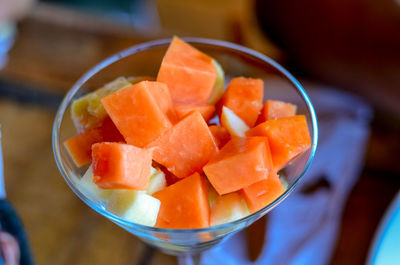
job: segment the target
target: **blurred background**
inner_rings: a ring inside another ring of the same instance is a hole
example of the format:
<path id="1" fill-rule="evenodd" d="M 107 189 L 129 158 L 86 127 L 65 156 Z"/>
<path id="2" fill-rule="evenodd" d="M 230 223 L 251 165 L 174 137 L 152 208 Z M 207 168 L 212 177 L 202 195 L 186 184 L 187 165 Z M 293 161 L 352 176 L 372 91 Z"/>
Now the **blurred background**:
<path id="1" fill-rule="evenodd" d="M 64 94 L 84 72 L 110 55 L 138 43 L 174 35 L 219 39 L 237 43 L 259 51 L 278 61 L 299 79 L 306 87 L 328 87 L 356 95 L 372 107 L 373 113 L 363 165 L 341 213 L 340 229 L 328 264 L 365 264 L 376 230 L 386 210 L 400 188 L 400 32 L 400 0 L 279 0 L 73 0 L 0 0 L 0 122 L 2 126 L 5 176 L 8 198 L 18 211 L 26 227 L 37 264 L 177 264 L 175 259 L 152 249 L 85 206 L 65 184 L 54 162 L 51 146 L 51 128 L 56 109 Z"/>

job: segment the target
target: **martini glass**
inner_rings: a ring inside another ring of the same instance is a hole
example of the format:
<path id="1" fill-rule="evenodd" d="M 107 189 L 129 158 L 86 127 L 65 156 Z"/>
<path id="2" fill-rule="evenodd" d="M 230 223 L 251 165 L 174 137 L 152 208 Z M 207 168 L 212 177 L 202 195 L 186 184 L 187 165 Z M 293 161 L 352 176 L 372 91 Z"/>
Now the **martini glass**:
<path id="1" fill-rule="evenodd" d="M 55 159 L 59 169 L 66 182 L 78 197 L 93 209 L 127 231 L 135 235 L 148 244 L 166 253 L 178 256 L 180 264 L 199 264 L 201 252 L 214 246 L 228 236 L 250 225 L 270 211 L 285 199 L 293 190 L 308 169 L 314 156 L 317 144 L 318 134 L 316 115 L 311 102 L 305 91 L 297 80 L 281 66 L 271 59 L 262 54 L 241 46 L 223 41 L 195 38 L 185 38 L 184 40 L 217 60 L 224 69 L 226 82 L 236 76 L 243 76 L 263 79 L 265 86 L 265 99 L 277 99 L 291 102 L 297 105 L 299 114 L 304 114 L 307 119 L 312 141 L 311 147 L 305 152 L 300 155 L 279 172 L 282 181 L 285 185 L 285 192 L 273 202 L 256 212 L 242 219 L 216 226 L 198 229 L 165 229 L 146 226 L 124 220 L 106 210 L 104 202 L 80 189 L 79 179 L 87 169 L 87 167 L 78 168 L 73 162 L 63 144 L 64 140 L 77 135 L 70 116 L 70 109 L 72 101 L 83 95 L 96 89 L 120 76 L 156 76 L 163 57 L 172 39 L 162 39 L 137 45 L 122 51 L 108 58 L 94 67 L 81 77 L 66 95 L 59 108 L 54 121 L 52 140 Z"/>

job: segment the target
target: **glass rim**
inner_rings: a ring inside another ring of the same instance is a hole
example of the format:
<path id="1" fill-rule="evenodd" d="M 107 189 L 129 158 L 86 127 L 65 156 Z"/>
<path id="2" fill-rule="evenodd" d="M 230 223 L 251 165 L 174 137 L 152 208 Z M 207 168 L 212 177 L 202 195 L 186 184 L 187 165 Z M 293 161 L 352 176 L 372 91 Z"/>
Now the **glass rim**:
<path id="1" fill-rule="evenodd" d="M 251 220 L 255 217 L 259 218 L 279 204 L 292 192 L 307 171 L 315 155 L 318 139 L 318 127 L 317 120 L 314 108 L 309 97 L 302 86 L 288 71 L 275 61 L 267 56 L 261 53 L 237 44 L 224 41 L 211 39 L 186 37 L 187 38 L 180 38 L 189 43 L 210 45 L 235 50 L 258 59 L 269 64 L 291 82 L 291 83 L 297 90 L 305 102 L 310 113 L 313 133 L 311 147 L 311 152 L 306 164 L 301 172 L 297 177 L 293 184 L 288 187 L 277 199 L 263 208 L 243 218 L 227 223 L 203 228 L 187 229 L 174 229 L 153 227 L 139 224 L 125 220 L 114 214 L 104 209 L 81 192 L 70 179 L 62 161 L 59 138 L 61 123 L 65 112 L 75 94 L 83 84 L 95 74 L 111 64 L 119 60 L 142 51 L 163 47 L 171 42 L 173 38 L 167 38 L 141 43 L 130 47 L 110 56 L 99 63 L 82 75 L 67 93 L 61 103 L 57 111 L 53 125 L 52 138 L 53 153 L 58 168 L 67 184 L 80 199 L 90 207 L 116 224 L 130 229 L 143 230 L 149 232 L 176 234 L 211 232 L 230 228 L 240 224 Z"/>

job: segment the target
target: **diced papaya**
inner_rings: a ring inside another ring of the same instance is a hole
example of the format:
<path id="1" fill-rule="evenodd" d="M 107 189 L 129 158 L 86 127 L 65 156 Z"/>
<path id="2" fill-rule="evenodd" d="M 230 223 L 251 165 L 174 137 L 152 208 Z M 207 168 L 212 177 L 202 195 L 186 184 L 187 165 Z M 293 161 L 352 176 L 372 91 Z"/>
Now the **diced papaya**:
<path id="1" fill-rule="evenodd" d="M 173 101 L 183 101 L 201 103 L 207 103 L 215 83 L 217 75 L 216 69 L 213 63 L 213 59 L 177 37 L 174 37 L 163 59 L 158 73 L 157 80 L 161 82 L 166 83 L 170 91 Z"/>
<path id="2" fill-rule="evenodd" d="M 225 195 L 219 196 L 216 198 L 211 208 L 210 217 L 210 225 L 213 226 L 226 223 L 232 222 L 239 219 L 243 218 L 249 215 L 249 211 L 243 197 L 237 192 L 233 192 Z"/>
<path id="3" fill-rule="evenodd" d="M 209 128 L 214 138 L 216 144 L 219 149 L 221 149 L 230 139 L 230 135 L 227 129 L 221 126 L 215 125 L 210 125 Z"/>
<path id="4" fill-rule="evenodd" d="M 106 189 L 123 189 L 146 190 L 149 182 L 152 160 L 152 156 L 151 151 L 126 144 L 102 142 L 103 143 L 97 143 L 92 146 L 92 163 L 94 176 L 93 181 L 95 183 L 101 188 Z"/>
<path id="5" fill-rule="evenodd" d="M 146 84 L 147 88 L 160 108 L 163 113 L 165 113 L 169 120 L 174 124 L 178 121 L 174 104 L 173 104 L 171 96 L 167 86 L 165 84 L 158 82 L 149 82 Z"/>
<path id="6" fill-rule="evenodd" d="M 164 83 L 152 81 L 143 81 L 102 98 L 102 103 L 118 129 L 124 137 L 127 143 L 140 147 L 142 147 L 158 138 L 162 134 L 172 126 L 171 122 L 168 118 L 168 111 L 172 108 L 172 101 L 161 97 L 155 96 L 158 92 L 168 99 L 168 93 Z"/>
<path id="7" fill-rule="evenodd" d="M 276 199 L 281 195 L 282 195 L 285 190 L 280 180 L 278 175 L 274 172 L 265 179 L 255 183 L 247 187 L 243 188 L 242 192 L 245 199 L 248 207 L 251 213 L 253 213 L 265 207 Z"/>
<path id="8" fill-rule="evenodd" d="M 154 197 L 161 201 L 161 205 L 156 224 L 155 226 L 161 228 L 184 229 L 191 229 L 207 227 L 209 226 L 210 211 L 209 206 L 206 183 L 205 182 L 198 173 L 196 173 L 184 179 L 153 194 Z"/>
<path id="9" fill-rule="evenodd" d="M 208 179 L 218 193 L 221 195 L 239 190 L 261 180 L 267 178 L 273 166 L 272 165 L 271 156 L 267 137 L 248 137 L 244 138 L 238 137 L 233 137 L 220 151 L 215 157 L 211 159 L 203 169 Z"/>
<path id="10" fill-rule="evenodd" d="M 106 141 L 109 142 L 123 142 L 124 140 L 123 136 L 119 132 L 109 117 L 106 117 L 100 126 L 96 128 L 91 129 L 75 137 L 69 139 L 64 142 L 64 144 L 75 163 L 79 167 L 80 167 L 91 162 L 91 148 L 93 144 Z"/>
<path id="11" fill-rule="evenodd" d="M 146 148 L 153 150 L 153 159 L 158 163 L 164 166 L 172 173 L 179 178 L 184 178 L 196 172 L 201 172 L 203 167 L 218 150 L 211 133 L 206 123 L 201 115 L 199 111 L 193 111 L 175 125 L 169 130 L 164 133 L 156 140 L 147 145 Z"/>
<path id="12" fill-rule="evenodd" d="M 179 120 L 181 119 L 185 116 L 192 111 L 196 110 L 200 112 L 206 122 L 207 122 L 211 119 L 214 114 L 215 110 L 215 106 L 210 104 L 198 104 L 183 102 L 174 102 L 174 106 L 175 108 L 176 114 Z"/>
<path id="13" fill-rule="evenodd" d="M 276 171 L 277 171 L 283 167 L 295 157 L 309 148 L 311 144 L 311 139 L 305 116 L 303 114 L 289 117 L 266 121 L 249 130 L 246 134 L 249 136 L 267 136 L 270 144 L 273 164 Z"/>
<path id="14" fill-rule="evenodd" d="M 231 110 L 240 118 L 251 128 L 255 123 L 262 107 L 263 98 L 264 90 L 264 82 L 260 79 L 246 78 L 242 77 L 238 77 L 232 79 L 229 84 L 223 97 L 220 104 L 227 107 Z"/>
<path id="15" fill-rule="evenodd" d="M 267 100 L 264 104 L 260 114 L 257 120 L 256 124 L 259 124 L 268 120 L 269 120 L 288 117 L 296 115 L 296 112 L 297 106 L 293 104 L 277 100 Z"/>

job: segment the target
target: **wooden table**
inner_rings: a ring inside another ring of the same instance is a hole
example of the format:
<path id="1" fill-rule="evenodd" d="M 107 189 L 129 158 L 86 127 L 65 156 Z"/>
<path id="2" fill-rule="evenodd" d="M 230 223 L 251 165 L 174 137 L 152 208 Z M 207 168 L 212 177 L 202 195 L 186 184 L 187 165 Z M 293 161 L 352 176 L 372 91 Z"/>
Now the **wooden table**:
<path id="1" fill-rule="evenodd" d="M 113 53 L 149 38 L 138 34 L 128 29 L 114 28 L 104 25 L 102 32 L 94 27 L 78 27 L 73 23 L 63 25 L 36 17 L 20 22 L 18 38 L 10 54 L 10 61 L 6 68 L 0 71 L 0 120 L 2 124 L 6 182 L 8 197 L 20 214 L 29 234 L 37 264 L 177 264 L 175 259 L 147 247 L 139 240 L 88 208 L 76 197 L 63 180 L 54 162 L 51 145 L 51 129 L 56 107 L 62 96 L 81 75 L 92 66 Z M 399 128 L 380 116 L 375 118 L 372 124 L 372 132 L 366 156 L 366 162 L 360 178 L 348 201 L 343 218 L 343 223 L 339 239 L 331 264 L 351 265 L 364 264 L 367 252 L 376 227 L 385 209 L 400 186 L 400 163 L 394 159 L 400 149 Z"/>

